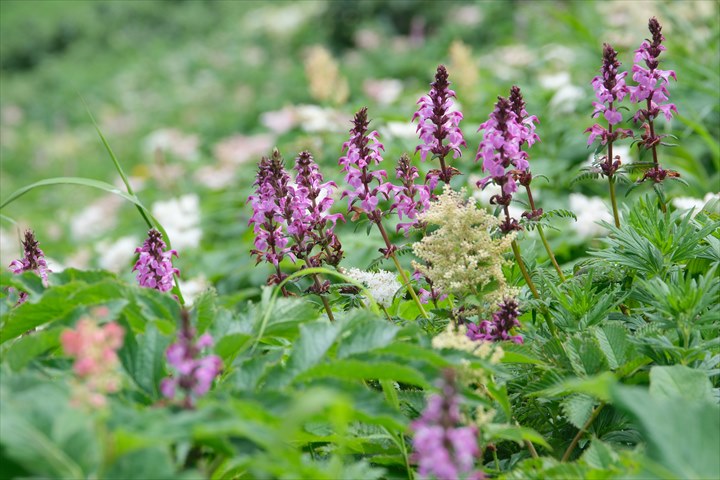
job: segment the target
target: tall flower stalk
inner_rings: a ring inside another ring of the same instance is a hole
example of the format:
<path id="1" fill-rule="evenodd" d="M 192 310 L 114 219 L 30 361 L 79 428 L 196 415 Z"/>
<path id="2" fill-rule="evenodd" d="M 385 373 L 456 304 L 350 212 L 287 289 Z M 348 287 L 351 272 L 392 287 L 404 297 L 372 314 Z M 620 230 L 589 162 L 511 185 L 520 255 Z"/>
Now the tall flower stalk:
<path id="1" fill-rule="evenodd" d="M 479 145 L 476 161 L 482 159 L 482 169 L 489 174 L 477 183 L 477 186 L 483 188 L 491 182 L 501 187 L 501 191 L 490 199 L 490 203 L 501 206 L 505 217 L 498 227 L 502 234 L 522 229 L 518 221 L 510 216 L 509 207 L 513 195 L 517 190 L 516 178 L 528 182 L 526 178 L 529 173 L 528 153 L 521 149 L 526 142 L 531 147 L 539 138 L 534 132 L 536 117 L 525 117 L 521 103 L 515 97 L 515 109 L 520 105 L 519 113 L 515 112 L 513 102 L 506 98 L 499 96 L 494 110 L 487 121 L 480 125 L 479 131 L 484 131 L 483 139 Z M 518 242 L 513 238 L 511 245 L 514 256 L 528 287 L 535 298 L 541 298 L 522 258 Z M 544 316 L 551 332 L 555 335 L 556 329 L 549 314 L 545 311 Z M 540 212 L 531 207 L 534 214 Z"/>
<path id="2" fill-rule="evenodd" d="M 383 212 L 378 206 L 381 199 L 388 200 L 397 189 L 391 183 L 386 182 L 387 174 L 384 170 L 372 170 L 371 166 L 376 166 L 383 160 L 381 152 L 385 148 L 380 142 L 376 131 L 368 132 L 369 121 L 367 117 L 367 108 L 364 107 L 356 113 L 353 122 L 353 127 L 350 131 L 350 139 L 342 145 L 346 154 L 339 159 L 339 163 L 346 175 L 344 180 L 350 188 L 342 192 L 342 197 L 348 197 L 349 202 L 348 209 L 354 212 L 353 219 L 357 219 L 360 215 L 365 214 L 369 220 L 376 225 L 385 243 L 385 248 L 379 249 L 384 256 L 393 260 L 407 290 L 416 304 L 423 317 L 429 318 L 399 261 L 396 252 L 397 248 L 392 244 L 382 222 Z"/>
<path id="3" fill-rule="evenodd" d="M 509 99 L 512 109 L 516 116 L 517 123 L 520 127 L 520 149 L 525 144 L 531 146 L 534 142 L 539 141 L 539 137 L 535 132 L 535 122 L 537 122 L 537 117 L 533 116 L 529 116 L 525 108 L 525 103 L 519 87 L 512 86 Z M 530 220 L 539 220 L 544 210 L 536 208 L 534 198 L 532 194 L 531 185 L 533 177 L 529 167 L 525 170 L 517 170 L 515 174 L 519 184 L 525 187 L 530 207 L 530 212 L 524 212 L 522 215 Z M 562 282 L 565 282 L 565 277 L 546 238 L 542 225 L 538 223 L 536 227 L 539 235 L 547 253 Z"/>
<path id="4" fill-rule="evenodd" d="M 438 158 L 440 165 L 440 169 L 431 170 L 426 179 L 432 191 L 435 187 L 438 179 L 449 185 L 452 176 L 461 174 L 456 168 L 447 165 L 446 158 L 452 151 L 454 160 L 459 158 L 462 153 L 459 146 L 467 146 L 459 126 L 463 116 L 461 112 L 452 110 L 454 104 L 455 92 L 449 88 L 448 73 L 444 65 L 439 65 L 429 93 L 418 100 L 419 108 L 413 116 L 413 121 L 418 119 L 417 131 L 423 143 L 417 147 L 415 151 L 420 151 L 423 162 L 430 153 L 433 158 Z"/>
<path id="5" fill-rule="evenodd" d="M 678 113 L 675 105 L 668 102 L 669 93 L 667 88 L 670 76 L 677 81 L 677 77 L 674 71 L 658 69 L 660 63 L 659 56 L 667 48 L 661 43 L 665 39 L 661 32 L 662 28 L 656 17 L 652 17 L 648 22 L 648 26 L 652 39 L 643 41 L 639 49 L 635 53 L 632 78 L 639 85 L 629 87 L 631 102 L 639 104 L 644 101 L 646 108 L 639 108 L 633 118 L 635 122 L 643 122 L 642 127 L 644 131 L 641 135 L 640 146 L 652 152 L 653 166 L 644 175 L 640 181 L 650 179 L 656 183 L 660 183 L 667 177 L 680 177 L 678 172 L 663 169 L 658 160 L 657 148 L 662 142 L 663 135 L 657 135 L 655 129 L 655 119 L 662 113 L 668 121 L 672 119 L 673 112 Z M 662 210 L 666 212 L 666 205 L 661 201 Z"/>
<path id="6" fill-rule="evenodd" d="M 615 191 L 615 172 L 620 168 L 621 160 L 619 156 L 613 156 L 613 144 L 617 139 L 632 136 L 632 131 L 619 128 L 615 130 L 614 127 L 622 121 L 622 116 L 618 109 L 618 105 L 629 92 L 624 79 L 628 72 L 618 72 L 618 68 L 621 64 L 617 59 L 617 52 L 606 42 L 603 46 L 603 63 L 601 69 L 601 75 L 595 77 L 592 82 L 596 97 L 600 102 L 593 102 L 594 109 L 593 118 L 602 114 L 608 123 L 608 129 L 596 124 L 585 131 L 590 133 L 589 146 L 598 136 L 601 140 L 601 145 L 607 145 L 607 154 L 600 166 L 602 173 L 608 180 L 615 227 L 620 227 L 620 221 Z"/>

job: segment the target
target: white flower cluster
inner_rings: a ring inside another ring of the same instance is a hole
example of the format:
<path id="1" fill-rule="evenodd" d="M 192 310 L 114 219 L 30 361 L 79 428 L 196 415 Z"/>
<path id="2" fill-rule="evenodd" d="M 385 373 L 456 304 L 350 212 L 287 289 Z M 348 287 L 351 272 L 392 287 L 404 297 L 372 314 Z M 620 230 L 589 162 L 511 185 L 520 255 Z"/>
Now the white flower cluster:
<path id="1" fill-rule="evenodd" d="M 368 290 L 378 304 L 387 307 L 391 305 L 396 292 L 401 288 L 401 284 L 397 280 L 394 273 L 382 270 L 375 272 L 369 272 L 360 270 L 356 268 L 353 268 L 344 273 L 351 278 L 363 284 Z"/>
<path id="2" fill-rule="evenodd" d="M 169 237 L 172 244 L 172 248 L 178 250 L 182 255 L 182 250 L 190 248 L 195 248 L 199 245 L 202 235 L 202 231 L 199 227 L 200 219 L 200 208 L 198 195 L 193 194 L 188 194 L 178 198 L 174 198 L 167 201 L 161 201 L 155 202 L 152 206 L 152 213 L 164 227 Z"/>

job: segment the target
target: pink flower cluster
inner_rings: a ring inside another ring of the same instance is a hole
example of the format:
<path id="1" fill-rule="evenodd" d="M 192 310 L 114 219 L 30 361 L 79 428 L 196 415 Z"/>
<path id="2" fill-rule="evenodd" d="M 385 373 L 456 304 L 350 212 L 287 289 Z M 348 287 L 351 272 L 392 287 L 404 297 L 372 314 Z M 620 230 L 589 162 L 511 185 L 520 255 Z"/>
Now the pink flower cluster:
<path id="1" fill-rule="evenodd" d="M 427 288 L 419 288 L 418 292 L 421 303 L 427 304 L 431 301 L 435 304 L 449 297 L 448 295 L 443 293 L 435 286 L 431 280 L 422 274 L 423 273 L 416 269 L 412 276 L 413 279 L 419 283 L 424 280 L 427 284 Z"/>
<path id="2" fill-rule="evenodd" d="M 634 64 L 632 68 L 633 74 L 632 78 L 639 85 L 630 87 L 630 98 L 633 103 L 647 101 L 647 108 L 638 110 L 634 117 L 634 121 L 651 121 L 662 112 L 668 121 L 672 119 L 672 112 L 678 113 L 675 104 L 667 103 L 669 94 L 667 88 L 670 76 L 677 81 L 677 77 L 674 71 L 658 69 L 659 63 L 658 56 L 667 48 L 660 43 L 665 39 L 661 32 L 662 28 L 657 19 L 654 17 L 649 20 L 648 26 L 653 39 L 643 41 L 639 49 L 635 51 Z"/>
<path id="3" fill-rule="evenodd" d="M 431 83 L 430 93 L 418 99 L 419 108 L 413 116 L 412 121 L 418 120 L 417 132 L 423 143 L 417 147 L 415 151 L 421 151 L 421 161 L 425 161 L 429 153 L 440 159 L 440 171 L 434 171 L 432 175 L 428 175 L 428 179 L 431 189 L 435 187 L 438 178 L 447 184 L 453 176 L 460 173 L 455 169 L 445 165 L 445 158 L 452 151 L 454 160 L 463 155 L 459 146 L 467 146 L 458 124 L 464 117 L 460 111 L 453 111 L 455 92 L 449 88 L 448 72 L 442 64 L 436 68 L 435 82 Z"/>
<path id="4" fill-rule="evenodd" d="M 39 275 L 42 281 L 43 286 L 48 287 L 48 274 L 50 271 L 44 256 L 44 252 L 39 247 L 39 243 L 35 238 L 33 231 L 26 230 L 22 243 L 24 252 L 22 259 L 12 261 L 8 268 L 16 275 L 28 271 L 33 271 Z M 18 305 L 26 301 L 28 296 L 27 292 L 21 291 L 19 294 Z"/>
<path id="5" fill-rule="evenodd" d="M 418 169 L 412 165 L 408 156 L 404 153 L 400 158 L 396 171 L 397 177 L 401 182 L 402 186 L 393 189 L 395 195 L 394 202 L 391 206 L 390 211 L 396 210 L 400 220 L 403 220 L 403 216 L 412 221 L 398 224 L 397 230 L 404 230 L 406 237 L 411 228 L 422 228 L 423 226 L 417 219 L 417 215 L 426 210 L 429 206 L 432 194 L 430 186 L 424 184 L 416 185 L 415 181 L 419 176 Z"/>
<path id="6" fill-rule="evenodd" d="M 76 403 L 87 403 L 96 408 L 104 406 L 106 402 L 105 394 L 118 391 L 120 387 L 120 379 L 118 371 L 119 361 L 116 351 L 123 345 L 124 329 L 114 322 L 110 322 L 101 327 L 93 320 L 85 318 L 80 320 L 74 330 L 67 330 L 63 332 L 60 338 L 63 350 L 66 354 L 75 358 L 73 369 L 82 382 L 82 388 L 76 391 L 75 399 Z"/>
<path id="7" fill-rule="evenodd" d="M 468 325 L 467 336 L 473 340 L 496 341 L 512 340 L 514 343 L 522 344 L 523 340 L 521 336 L 517 335 L 514 336 L 510 334 L 511 329 L 520 326 L 518 319 L 519 314 L 518 303 L 513 299 L 507 299 L 500 304 L 497 312 L 493 313 L 491 321 L 483 320 L 479 324 L 469 323 Z"/>
<path id="8" fill-rule="evenodd" d="M 349 203 L 348 209 L 367 214 L 369 219 L 374 222 L 380 222 L 382 213 L 378 206 L 381 196 L 387 200 L 393 191 L 393 184 L 386 183 L 387 173 L 383 170 L 370 170 L 371 166 L 379 164 L 383 159 L 380 152 L 384 147 L 379 141 L 377 131 L 368 132 L 367 108 L 363 108 L 354 115 L 353 127 L 350 131 L 350 139 L 343 144 L 343 151 L 347 150 L 345 155 L 339 159 L 339 164 L 346 173 L 345 181 L 350 188 L 343 191 L 342 198 L 348 197 Z M 361 205 L 353 207 L 358 200 Z M 374 187 L 373 182 L 377 183 Z"/>
<path id="9" fill-rule="evenodd" d="M 173 399 L 176 395 L 178 389 L 185 392 L 185 407 L 192 408 L 196 398 L 206 394 L 209 390 L 213 381 L 219 374 L 222 368 L 222 360 L 216 355 L 201 356 L 202 350 L 212 346 L 213 341 L 211 336 L 207 333 L 195 340 L 195 331 L 190 325 L 187 312 L 183 310 L 183 324 L 176 343 L 169 346 L 166 352 L 167 359 L 174 371 L 173 375 L 162 380 L 160 387 L 161 392 L 166 398 Z"/>
<path id="10" fill-rule="evenodd" d="M 428 399 L 428 403 L 420 418 L 411 423 L 411 427 L 414 432 L 413 441 L 414 452 L 412 459 L 417 463 L 420 476 L 426 478 L 479 480 L 485 478 L 483 471 L 474 471 L 474 464 L 480 453 L 477 438 L 477 428 L 473 426 L 461 426 L 460 408 L 454 373 L 452 370 L 446 370 L 440 387 L 441 391 L 439 395 L 433 395 Z"/>
<path id="11" fill-rule="evenodd" d="M 136 248 L 135 253 L 139 253 L 140 255 L 132 270 L 137 272 L 137 280 L 140 286 L 155 289 L 163 292 L 167 292 L 173 288 L 173 276 L 179 274 L 179 270 L 172 265 L 172 255 L 177 256 L 176 250 L 164 250 L 167 248 L 160 232 L 155 229 L 151 229 L 148 233 L 148 237 L 142 247 Z"/>

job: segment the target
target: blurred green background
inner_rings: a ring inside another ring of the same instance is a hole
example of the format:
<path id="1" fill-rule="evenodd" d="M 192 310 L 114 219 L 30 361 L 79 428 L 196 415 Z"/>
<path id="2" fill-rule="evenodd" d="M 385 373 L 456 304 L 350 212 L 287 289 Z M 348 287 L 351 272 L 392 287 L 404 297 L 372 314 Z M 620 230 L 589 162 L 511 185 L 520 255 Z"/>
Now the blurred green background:
<path id="1" fill-rule="evenodd" d="M 676 70 L 678 79 L 669 92 L 681 115 L 671 123 L 659 120 L 660 131 L 676 135 L 678 147 L 661 149 L 661 162 L 681 172 L 689 187 L 673 186 L 669 194 L 687 205 L 720 190 L 720 36 L 719 2 L 587 1 L 428 2 L 415 0 L 299 2 L 186 1 L 4 1 L 0 2 L 0 201 L 24 185 L 53 176 L 83 176 L 121 185 L 87 112 L 85 101 L 144 202 L 161 219 L 180 254 L 179 264 L 188 293 L 211 284 L 238 299 L 254 295 L 268 272 L 249 257 L 253 234 L 246 228 L 250 213 L 245 206 L 259 158 L 276 145 L 289 163 L 301 149 L 310 148 L 329 179 L 342 180 L 337 163 L 353 112 L 366 105 L 386 147 L 384 168 L 394 177 L 394 163 L 403 151 L 414 152 L 417 141 L 411 121 L 417 99 L 427 91 L 438 63 L 446 64 L 462 110 L 468 150 L 455 165 L 464 173 L 452 185 L 472 187 L 481 170 L 473 161 L 480 137 L 475 130 L 487 118 L 498 95 L 507 95 L 512 84 L 522 87 L 529 112 L 540 118 L 538 132 L 543 141 L 531 149 L 532 170 L 549 178 L 536 183 L 542 208 L 574 208 L 580 219 L 558 224 L 568 232 L 550 235 L 562 263 L 580 259 L 602 231 L 595 224 L 607 195 L 605 181 L 570 184 L 592 155 L 584 130 L 592 124 L 592 79 L 600 69 L 602 42 L 609 42 L 619 51 L 624 71 L 632 67 L 632 52 L 647 35 L 647 18 L 656 15 L 662 24 L 667 47 L 662 68 Z M 134 247 L 142 241 L 147 229 L 132 206 L 102 192 L 79 187 L 61 186 L 33 191 L 4 209 L 0 227 L 0 259 L 5 266 L 19 255 L 17 231 L 33 227 L 54 267 L 105 268 L 129 274 Z M 347 225 L 341 233 L 350 266 L 365 267 L 376 254 L 377 242 Z M 624 150 L 624 164 L 638 159 L 637 149 Z"/>

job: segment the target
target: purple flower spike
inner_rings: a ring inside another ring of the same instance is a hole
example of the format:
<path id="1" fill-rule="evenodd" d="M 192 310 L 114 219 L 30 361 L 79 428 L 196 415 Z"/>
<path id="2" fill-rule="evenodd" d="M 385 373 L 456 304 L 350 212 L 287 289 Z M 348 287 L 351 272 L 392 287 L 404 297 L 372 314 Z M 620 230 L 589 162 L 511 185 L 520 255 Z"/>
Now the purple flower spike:
<path id="1" fill-rule="evenodd" d="M 343 214 L 328 214 L 334 202 L 333 194 L 337 186 L 334 182 L 325 182 L 321 173 L 311 154 L 303 150 L 296 159 L 295 168 L 297 172 L 296 178 L 297 188 L 295 193 L 300 198 L 296 203 L 303 208 L 299 213 L 302 222 L 306 224 L 312 238 L 309 247 L 308 255 L 316 245 L 320 247 L 321 252 L 314 256 L 309 256 L 305 259 L 310 266 L 320 266 L 324 263 L 336 266 L 342 258 L 343 254 L 341 244 L 334 231 L 335 226 L 338 220 L 345 221 Z"/>
<path id="2" fill-rule="evenodd" d="M 658 68 L 660 62 L 657 57 L 667 48 L 662 45 L 664 38 L 661 32 L 662 28 L 657 19 L 654 17 L 649 20 L 648 26 L 653 40 L 644 40 L 639 49 L 635 51 L 635 55 L 633 69 L 633 80 L 639 84 L 630 88 L 630 98 L 633 103 L 639 103 L 645 100 L 645 108 L 639 108 L 633 119 L 636 123 L 643 122 L 642 127 L 644 131 L 639 142 L 646 150 L 652 150 L 653 156 L 653 167 L 648 170 L 640 181 L 650 179 L 659 184 L 667 177 L 680 177 L 678 172 L 663 169 L 658 162 L 657 153 L 657 146 L 662 143 L 663 135 L 659 135 L 655 132 L 654 121 L 662 113 L 667 120 L 671 120 L 673 113 L 678 113 L 675 105 L 668 102 L 669 93 L 667 88 L 670 76 L 677 81 L 676 73 L 671 70 L 662 70 Z M 641 63 L 645 64 L 644 68 Z"/>
<path id="3" fill-rule="evenodd" d="M 432 395 L 428 400 L 427 406 L 420 418 L 410 424 L 414 434 L 413 441 L 414 453 L 411 459 L 418 464 L 418 472 L 423 478 L 454 479 L 462 478 L 476 480 L 485 478 L 483 471 L 473 471 L 474 464 L 480 453 L 477 438 L 477 426 L 461 426 L 460 408 L 454 371 L 448 369 L 444 373 L 440 394 Z"/>
<path id="4" fill-rule="evenodd" d="M 419 107 L 412 120 L 418 119 L 417 131 L 423 143 L 417 147 L 415 151 L 420 151 L 422 161 L 426 160 L 428 154 L 439 159 L 441 168 L 430 172 L 428 179 L 434 176 L 448 184 L 453 176 L 460 174 L 458 170 L 445 164 L 445 159 L 451 151 L 455 160 L 461 156 L 460 146 L 467 146 L 459 126 L 463 116 L 461 112 L 452 110 L 454 106 L 453 98 L 457 96 L 454 91 L 449 88 L 448 73 L 444 65 L 439 65 L 429 93 L 418 100 Z"/>
<path id="5" fill-rule="evenodd" d="M 269 284 L 279 283 L 285 278 L 280 271 L 279 264 L 285 256 L 292 256 L 288 245 L 289 239 L 283 228 L 283 213 L 288 199 L 284 197 L 278 199 L 277 190 L 280 186 L 286 186 L 288 182 L 287 173 L 283 174 L 284 169 L 278 164 L 278 160 L 262 156 L 254 185 L 256 189 L 254 194 L 247 200 L 252 204 L 253 214 L 249 222 L 253 227 L 255 238 L 254 244 L 255 248 L 250 252 L 257 257 L 257 264 L 264 260 L 273 265 L 277 273 L 269 278 Z"/>
<path id="6" fill-rule="evenodd" d="M 514 299 L 507 299 L 499 305 L 499 309 L 492 316 L 492 321 L 483 320 L 478 324 L 468 323 L 467 336 L 473 340 L 496 341 L 512 340 L 514 343 L 522 344 L 523 340 L 521 336 L 517 335 L 514 336 L 509 333 L 512 328 L 521 326 L 518 320 L 519 313 L 518 304 Z"/>
<path id="7" fill-rule="evenodd" d="M 195 341 L 196 331 L 190 325 L 189 316 L 187 310 L 182 310 L 182 324 L 177 341 L 168 347 L 166 354 L 168 362 L 174 371 L 173 375 L 162 380 L 160 387 L 161 392 L 166 398 L 173 399 L 179 390 L 185 391 L 185 408 L 193 408 L 196 399 L 209 391 L 213 381 L 220 373 L 222 369 L 222 360 L 216 355 L 201 356 L 202 349 L 212 346 L 212 337 L 206 333 Z"/>
<path id="8" fill-rule="evenodd" d="M 419 175 L 417 168 L 412 165 L 408 156 L 404 153 L 400 158 L 396 170 L 398 180 L 399 178 L 403 186 L 395 188 L 395 201 L 389 210 L 396 210 L 401 221 L 404 216 L 413 221 L 398 224 L 397 230 L 403 229 L 407 237 L 410 228 L 423 228 L 424 224 L 416 220 L 418 214 L 426 210 L 429 206 L 432 193 L 429 185 L 416 185 L 415 180 Z"/>
<path id="9" fill-rule="evenodd" d="M 602 114 L 607 121 L 609 128 L 596 124 L 586 129 L 585 133 L 589 132 L 588 145 L 591 145 L 599 136 L 602 145 L 612 145 L 616 140 L 633 136 L 632 130 L 617 128 L 613 130 L 613 127 L 622 121 L 622 116 L 617 107 L 629 92 L 629 88 L 625 85 L 625 79 L 627 72 L 617 72 L 621 64 L 617 59 L 617 52 L 607 42 L 603 47 L 603 63 L 601 69 L 601 75 L 595 77 L 591 82 L 599 102 L 593 102 L 594 112 L 592 116 L 596 117 Z M 611 158 L 609 153 L 600 167 L 604 175 L 610 177 L 620 168 L 621 162 L 619 158 Z"/>
<path id="10" fill-rule="evenodd" d="M 36 239 L 32 230 L 26 230 L 24 238 L 22 242 L 24 252 L 22 259 L 12 261 L 8 268 L 15 274 L 19 274 L 28 271 L 33 271 L 39 275 L 44 286 L 48 287 L 48 274 L 50 271 L 44 256 L 44 252 L 39 247 L 39 243 Z"/>
<path id="11" fill-rule="evenodd" d="M 173 288 L 173 275 L 179 274 L 179 270 L 173 267 L 171 259 L 173 255 L 177 257 L 177 252 L 174 250 L 165 251 L 166 245 L 160 232 L 153 228 L 148 233 L 148 237 L 142 247 L 136 248 L 135 253 L 139 253 L 140 255 L 132 270 L 137 272 L 137 280 L 140 286 L 155 289 L 165 293 Z"/>
<path id="12" fill-rule="evenodd" d="M 509 215 L 509 207 L 513 194 L 518 189 L 515 178 L 518 174 L 529 170 L 528 155 L 522 148 L 524 143 L 533 144 L 538 138 L 534 131 L 534 125 L 535 117 L 522 118 L 515 113 L 512 102 L 506 98 L 498 97 L 498 101 L 488 120 L 480 125 L 479 131 L 484 131 L 483 139 L 479 146 L 476 161 L 482 159 L 482 170 L 488 172 L 488 176 L 479 181 L 477 185 L 482 188 L 492 182 L 501 187 L 501 193 L 492 197 L 490 203 L 503 206 L 505 213 L 505 220 L 501 223 L 500 228 L 503 233 L 521 229 L 519 223 Z M 521 106 L 520 110 L 525 111 Z"/>
<path id="13" fill-rule="evenodd" d="M 48 275 L 51 271 L 48 266 L 44 256 L 44 252 L 39 247 L 39 243 L 36 239 L 32 230 L 26 230 L 24 240 L 22 241 L 23 249 L 23 256 L 20 260 L 15 260 L 9 265 L 9 269 L 16 275 L 28 271 L 33 271 L 40 276 L 43 286 L 48 287 Z M 26 301 L 28 297 L 28 293 L 20 290 L 18 300 L 16 305 L 20 305 Z"/>
<path id="14" fill-rule="evenodd" d="M 346 154 L 339 159 L 339 163 L 346 174 L 345 181 L 351 188 L 346 190 L 342 193 L 342 198 L 349 197 L 349 210 L 353 210 L 358 214 L 365 213 L 371 221 L 376 223 L 381 220 L 382 212 L 378 207 L 381 196 L 388 200 L 393 190 L 393 184 L 386 183 L 387 173 L 383 170 L 370 170 L 370 166 L 377 165 L 383 160 L 380 152 L 385 147 L 378 141 L 378 135 L 376 131 L 368 132 L 367 108 L 363 107 L 355 116 L 353 122 L 354 126 L 350 131 L 350 139 L 343 144 L 343 151 L 347 150 Z M 357 201 L 361 202 L 359 206 L 353 206 Z M 372 187 L 373 182 L 378 184 Z"/>

